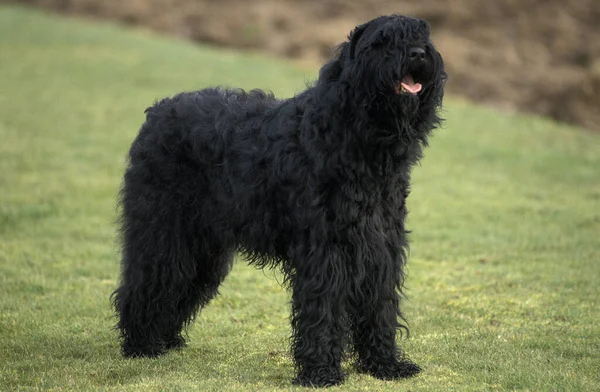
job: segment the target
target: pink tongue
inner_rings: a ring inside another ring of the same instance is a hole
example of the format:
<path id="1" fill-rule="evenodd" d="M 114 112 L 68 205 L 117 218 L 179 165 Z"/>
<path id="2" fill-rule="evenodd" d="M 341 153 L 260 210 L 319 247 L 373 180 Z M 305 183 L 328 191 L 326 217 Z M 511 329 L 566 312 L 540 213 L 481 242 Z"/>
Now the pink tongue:
<path id="1" fill-rule="evenodd" d="M 403 87 L 411 93 L 415 94 L 422 90 L 422 85 L 419 83 L 415 83 L 411 75 L 405 75 L 401 82 L 401 86 Z"/>

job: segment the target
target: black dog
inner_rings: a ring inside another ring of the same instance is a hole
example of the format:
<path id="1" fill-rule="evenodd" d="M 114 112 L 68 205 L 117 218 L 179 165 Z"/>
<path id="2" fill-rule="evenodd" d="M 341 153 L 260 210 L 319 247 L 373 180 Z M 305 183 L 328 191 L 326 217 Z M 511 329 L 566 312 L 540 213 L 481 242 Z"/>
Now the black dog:
<path id="1" fill-rule="evenodd" d="M 121 196 L 123 249 L 121 286 L 113 294 L 125 356 L 157 356 L 169 349 L 183 345 L 182 330 L 199 309 L 207 305 L 230 270 L 235 252 L 240 250 L 258 267 L 280 267 L 292 292 L 293 355 L 297 371 L 296 383 L 321 387 L 342 382 L 341 360 L 349 353 L 355 356 L 358 369 L 385 380 L 413 376 L 421 369 L 407 359 L 395 342 L 398 329 L 407 329 L 400 308 L 408 237 L 404 225 L 411 168 L 421 157 L 431 131 L 441 123 L 438 116 L 446 77 L 442 59 L 431 43 L 427 22 L 397 15 L 379 17 L 354 29 L 333 60 L 323 67 L 315 84 L 295 97 L 280 101 L 264 91 L 214 88 L 181 94 L 163 100 L 146 110 L 146 121 L 131 148 Z"/>

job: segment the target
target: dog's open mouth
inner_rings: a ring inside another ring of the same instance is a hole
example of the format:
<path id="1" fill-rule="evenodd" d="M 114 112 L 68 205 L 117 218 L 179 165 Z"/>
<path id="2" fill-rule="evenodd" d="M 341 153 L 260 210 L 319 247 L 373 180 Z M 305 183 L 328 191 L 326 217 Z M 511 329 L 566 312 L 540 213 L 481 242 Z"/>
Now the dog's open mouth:
<path id="1" fill-rule="evenodd" d="M 397 94 L 405 94 L 414 95 L 418 93 L 422 90 L 422 84 L 415 82 L 411 74 L 406 74 L 402 79 L 402 80 L 397 82 L 395 88 Z"/>

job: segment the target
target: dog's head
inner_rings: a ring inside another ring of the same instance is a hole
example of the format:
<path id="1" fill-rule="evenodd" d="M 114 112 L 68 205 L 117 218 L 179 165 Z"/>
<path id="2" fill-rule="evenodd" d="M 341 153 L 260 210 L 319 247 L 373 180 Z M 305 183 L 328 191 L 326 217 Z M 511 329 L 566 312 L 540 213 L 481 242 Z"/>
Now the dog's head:
<path id="1" fill-rule="evenodd" d="M 393 121 L 431 117 L 432 126 L 438 120 L 434 113 L 441 104 L 445 81 L 447 77 L 442 58 L 431 42 L 429 25 L 426 21 L 397 15 L 379 17 L 356 27 L 350 34 L 347 41 L 338 47 L 338 56 L 321 69 L 319 83 L 340 83 L 347 87 L 357 108 L 367 108 L 371 116 L 383 117 Z"/>

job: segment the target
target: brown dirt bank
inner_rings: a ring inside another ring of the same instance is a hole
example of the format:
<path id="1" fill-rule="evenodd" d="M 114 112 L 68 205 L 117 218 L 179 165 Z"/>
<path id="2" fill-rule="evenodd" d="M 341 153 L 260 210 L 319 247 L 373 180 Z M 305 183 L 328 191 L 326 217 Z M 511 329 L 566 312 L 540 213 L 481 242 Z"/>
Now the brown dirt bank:
<path id="1" fill-rule="evenodd" d="M 432 25 L 435 42 L 445 58 L 450 76 L 448 88 L 451 93 L 506 108 L 536 113 L 594 129 L 600 129 L 600 0 L 446 0 L 253 0 L 66 0 L 21 0 L 13 2 L 38 6 L 64 13 L 96 16 L 148 27 L 199 41 L 234 47 L 255 48 L 297 59 L 312 61 L 321 60 L 329 55 L 331 47 L 343 40 L 352 27 L 377 15 L 395 12 L 427 19 Z"/>

